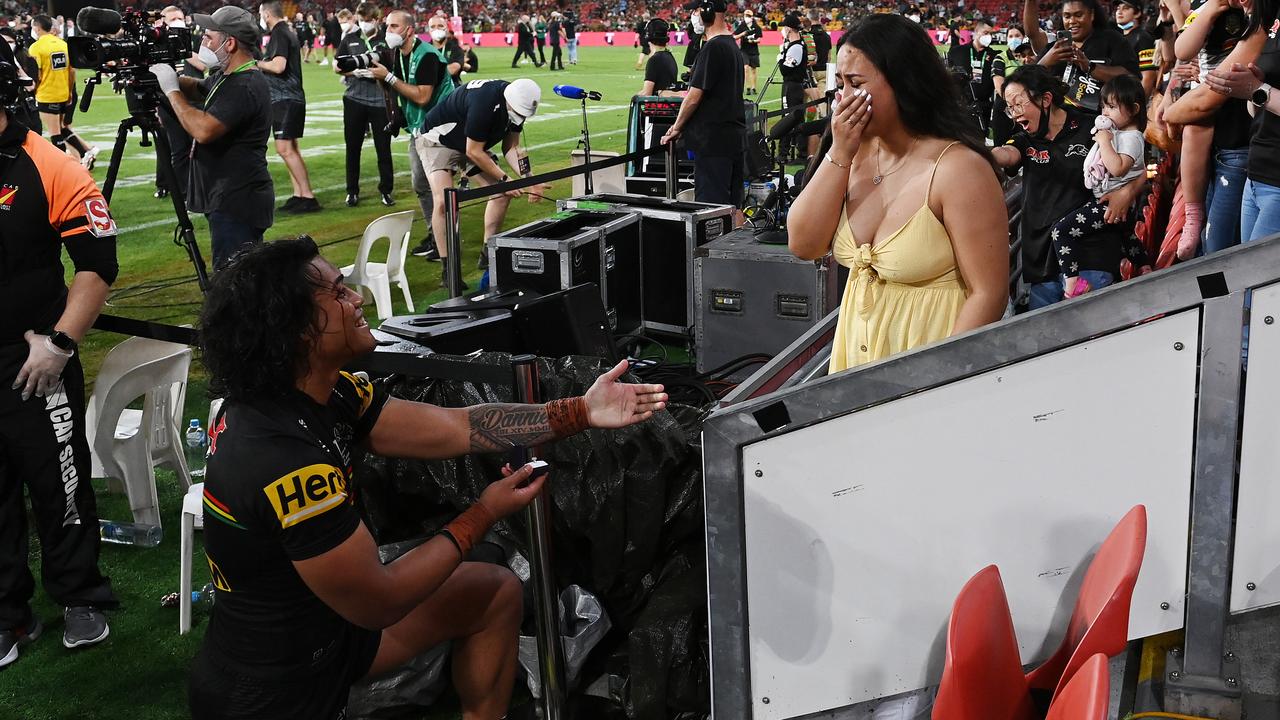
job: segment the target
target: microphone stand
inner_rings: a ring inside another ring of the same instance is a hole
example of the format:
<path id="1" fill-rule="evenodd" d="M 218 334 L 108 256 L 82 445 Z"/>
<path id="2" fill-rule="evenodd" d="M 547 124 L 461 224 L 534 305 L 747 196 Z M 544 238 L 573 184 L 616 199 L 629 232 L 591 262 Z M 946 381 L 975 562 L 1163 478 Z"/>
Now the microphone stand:
<path id="1" fill-rule="evenodd" d="M 585 157 L 584 161 L 587 166 L 587 171 L 584 176 L 584 182 L 585 194 L 589 195 L 594 194 L 591 165 L 592 161 L 590 141 L 587 120 L 587 96 L 581 97 L 582 123 L 582 131 L 578 146 L 584 148 L 585 153 Z"/>

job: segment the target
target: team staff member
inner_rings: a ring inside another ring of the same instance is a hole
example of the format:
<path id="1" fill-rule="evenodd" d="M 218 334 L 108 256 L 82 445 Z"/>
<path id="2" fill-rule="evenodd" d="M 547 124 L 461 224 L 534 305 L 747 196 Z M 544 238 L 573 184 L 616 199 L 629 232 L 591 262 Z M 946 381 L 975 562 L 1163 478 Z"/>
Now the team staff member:
<path id="1" fill-rule="evenodd" d="M 578 44 L 577 31 L 578 21 L 576 15 L 571 11 L 563 19 L 563 26 L 570 66 L 578 64 L 578 56 L 577 52 Z M 470 72 L 475 72 L 479 70 L 473 70 Z"/>
<path id="2" fill-rule="evenodd" d="M 651 49 L 648 37 L 648 31 L 649 19 L 648 14 L 646 11 L 637 22 L 634 28 L 636 36 L 633 46 L 639 50 L 635 66 L 636 71 L 644 68 L 651 53 Z"/>
<path id="3" fill-rule="evenodd" d="M 462 51 L 460 45 L 451 37 L 448 26 L 448 19 L 442 13 L 436 13 L 429 18 L 427 25 L 431 43 L 445 60 L 447 73 L 453 78 L 456 84 L 466 62 L 465 55 Z"/>
<path id="4" fill-rule="evenodd" d="M 303 62 L 309 62 L 315 39 L 315 34 L 312 25 L 304 16 L 302 12 L 296 12 L 293 24 L 293 28 L 302 49 L 303 58 Z"/>
<path id="5" fill-rule="evenodd" d="M 668 47 L 670 26 L 665 20 L 658 18 L 650 21 L 646 29 L 647 41 L 655 48 L 646 64 L 644 80 L 639 95 L 644 96 L 658 96 L 667 93 L 678 77 L 678 67 Z"/>
<path id="6" fill-rule="evenodd" d="M 248 245 L 262 241 L 264 232 L 273 222 L 274 190 L 266 159 L 266 144 L 271 131 L 270 90 L 251 53 L 261 44 L 258 24 L 249 12 L 237 6 L 224 6 L 210 15 L 194 14 L 195 22 L 205 30 L 199 55 L 210 69 L 210 76 L 203 80 L 177 76 L 173 67 L 159 64 L 150 67 L 181 125 L 194 140 L 186 201 L 189 211 L 205 214 L 209 224 L 214 268 L 219 269 L 236 253 Z M 192 105 L 192 100 L 204 103 L 201 110 Z"/>
<path id="7" fill-rule="evenodd" d="M 745 75 L 745 83 L 752 94 L 756 94 L 757 77 L 760 64 L 759 43 L 763 35 L 763 28 L 757 21 L 751 9 L 746 9 L 743 13 L 742 21 L 738 24 L 733 36 L 740 44 L 741 57 Z"/>
<path id="8" fill-rule="evenodd" d="M 359 203 L 360 160 L 366 132 L 371 132 L 376 154 L 379 180 L 378 188 L 383 206 L 393 206 L 394 174 L 391 150 L 391 137 L 388 131 L 388 97 L 370 69 L 358 69 L 352 72 L 342 72 L 335 61 L 333 70 L 344 77 L 343 113 L 345 156 L 346 205 L 353 207 Z M 361 2 L 356 9 L 359 25 L 340 40 L 337 52 L 339 57 L 347 55 L 361 55 L 386 48 L 385 40 L 379 36 L 378 21 L 382 13 L 374 3 Z"/>
<path id="9" fill-rule="evenodd" d="M 53 32 L 55 24 L 52 18 L 44 14 L 32 17 L 32 27 L 37 38 L 28 49 L 29 55 L 36 61 L 39 71 L 35 93 L 39 115 L 55 147 L 64 151 L 69 144 L 79 155 L 87 167 L 91 167 L 98 148 L 89 148 L 68 126 L 67 114 L 69 107 L 74 105 L 75 89 L 75 73 L 71 66 L 66 42 Z"/>
<path id="10" fill-rule="evenodd" d="M 1141 0 L 1118 0 L 1114 5 L 1115 22 L 1137 56 L 1144 89 L 1148 98 L 1152 96 L 1159 80 L 1160 70 L 1155 60 L 1155 39 L 1143 26 L 1144 7 Z"/>
<path id="11" fill-rule="evenodd" d="M 1004 58 L 991 46 L 993 41 L 991 22 L 980 18 L 973 25 L 970 44 L 960 44 L 956 24 L 951 25 L 951 47 L 948 52 L 947 64 L 968 74 L 970 91 L 977 106 L 981 127 L 984 132 L 991 126 L 995 97 L 1002 91 L 1006 69 Z"/>
<path id="12" fill-rule="evenodd" d="M 621 428 L 647 419 L 667 402 L 662 386 L 618 383 L 627 366 L 624 361 L 598 378 L 585 395 L 538 405 L 492 404 L 450 409 L 392 398 L 363 378 L 341 371 L 351 361 L 373 350 L 376 343 L 363 316 L 361 295 L 345 286 L 341 274 L 306 237 L 269 243 L 248 251 L 215 279 L 202 313 L 200 330 L 212 384 L 227 400 L 214 424 L 204 493 L 206 555 L 220 594 L 188 683 L 193 718 L 341 719 L 352 682 L 386 672 L 438 643 L 453 639 L 452 674 L 465 718 L 503 718 L 513 685 L 522 604 L 520 583 L 505 567 L 463 560 L 494 522 L 526 506 L 544 486 L 525 466 L 489 485 L 474 504 L 428 541 L 385 566 L 348 490 L 356 454 L 367 451 L 394 457 L 441 459 L 553 442 L 590 428 Z M 278 308 L 246 331 L 244 317 L 261 316 L 261 307 Z"/>
<path id="13" fill-rule="evenodd" d="M 447 237 L 444 213 L 444 191 L 452 186 L 454 175 L 461 171 L 478 184 L 484 186 L 511 179 L 499 167 L 489 148 L 500 142 L 509 167 L 520 177 L 529 177 L 532 171 L 520 141 L 523 124 L 537 112 L 541 91 L 537 84 L 528 78 L 510 82 L 499 80 L 475 80 L 457 89 L 428 113 L 424 121 L 425 133 L 417 142 L 418 153 L 429 180 L 434 201 L 432 219 L 434 234 L 443 251 L 443 239 Z M 514 190 L 488 198 L 484 217 L 485 255 L 489 238 L 499 231 L 511 198 L 522 196 L 523 190 Z M 549 186 L 533 189 L 529 197 L 530 202 L 538 202 Z M 442 282 L 446 282 L 447 265 L 442 271 Z"/>
<path id="14" fill-rule="evenodd" d="M 562 26 L 561 14 L 557 11 L 553 11 L 550 16 L 550 21 L 548 25 L 548 42 L 551 48 L 550 70 L 565 70 L 561 46 L 564 40 L 564 32 Z"/>
<path id="15" fill-rule="evenodd" d="M 344 34 L 339 21 L 335 13 L 331 11 L 328 12 L 323 26 L 324 34 L 324 55 L 319 64 L 322 66 L 329 64 L 334 55 L 334 51 Z"/>
<path id="16" fill-rule="evenodd" d="M 511 67 L 516 68 L 522 56 L 526 56 L 538 67 L 542 66 L 533 52 L 533 30 L 528 14 L 520 16 L 517 26 L 517 50 L 513 58 Z"/>
<path id="17" fill-rule="evenodd" d="M 258 66 L 266 75 L 271 96 L 272 124 L 276 150 L 286 166 L 292 185 L 292 195 L 278 210 L 288 213 L 318 212 L 321 208 L 313 193 L 306 164 L 296 141 L 304 135 L 306 106 L 301 71 L 300 43 L 289 24 L 284 20 L 282 6 L 279 0 L 267 0 L 258 7 L 263 28 L 268 28 L 268 41 L 264 55 Z"/>
<path id="18" fill-rule="evenodd" d="M 407 11 L 395 10 L 387 15 L 386 42 L 395 52 L 395 67 L 390 69 L 376 63 L 371 69 L 373 77 L 381 81 L 395 94 L 404 118 L 404 128 L 410 133 L 409 154 L 412 186 L 422 209 L 425 222 L 430 226 L 433 210 L 431 191 L 428 175 L 416 150 L 417 139 L 425 131 L 424 122 L 428 111 L 454 90 L 455 84 L 448 72 L 445 58 L 433 44 L 422 42 L 417 35 L 414 16 Z M 437 260 L 448 252 L 447 246 L 437 249 L 429 231 L 428 237 L 412 250 L 413 254 L 431 260 Z"/>
<path id="19" fill-rule="evenodd" d="M 802 24 L 799 17 L 793 14 L 785 17 L 782 26 L 783 43 L 778 56 L 778 67 L 782 80 L 782 99 L 784 108 L 797 108 L 805 104 L 807 87 L 810 83 L 809 69 L 806 62 L 806 48 L 801 33 Z M 783 157 L 788 157 L 793 141 L 790 136 L 784 140 L 781 152 Z M 792 114 L 802 114 L 804 110 L 796 110 Z"/>
<path id="20" fill-rule="evenodd" d="M 725 19 L 726 0 L 703 0 L 695 14 L 705 27 L 704 40 L 696 58 L 689 81 L 689 90 L 682 103 L 676 120 L 662 139 L 663 145 L 683 137 L 686 147 L 693 152 L 695 195 L 696 201 L 739 206 L 743 191 L 745 134 L 746 128 L 743 100 L 744 75 L 742 59 Z"/>
<path id="21" fill-rule="evenodd" d="M 25 484 L 40 541 L 43 584 L 52 601 L 65 607 L 63 645 L 70 648 L 94 644 L 108 637 L 109 627 L 103 611 L 117 605 L 109 580 L 98 571 L 99 535 L 94 494 L 90 482 L 90 456 L 84 426 L 84 379 L 76 348 L 101 310 L 118 271 L 115 250 L 116 227 L 106 203 L 86 170 L 38 135 L 15 121 L 6 108 L 18 98 L 17 68 L 8 44 L 0 41 L 0 258 L 0 285 L 18 301 L 0 320 L 0 479 L 0 668 L 17 660 L 21 646 L 37 639 L 43 628 L 29 606 L 36 585 L 29 569 L 27 515 L 22 497 Z M 64 283 L 60 247 L 65 246 L 76 270 L 69 290 Z"/>
<path id="22" fill-rule="evenodd" d="M 814 82 L 814 87 L 810 89 L 808 96 L 810 100 L 818 99 L 825 93 L 827 86 L 827 67 L 832 46 L 831 37 L 822 23 L 819 11 L 815 9 L 810 9 L 807 16 L 810 26 L 809 33 L 813 39 L 815 51 L 815 60 L 811 69 Z M 826 117 L 826 107 L 820 104 L 816 109 L 819 117 Z"/>

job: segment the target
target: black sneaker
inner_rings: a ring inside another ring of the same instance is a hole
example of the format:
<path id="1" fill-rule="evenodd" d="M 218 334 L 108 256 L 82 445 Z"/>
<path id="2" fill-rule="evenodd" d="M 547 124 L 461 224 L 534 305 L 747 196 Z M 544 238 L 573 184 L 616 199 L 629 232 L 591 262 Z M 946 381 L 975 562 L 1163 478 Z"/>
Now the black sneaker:
<path id="1" fill-rule="evenodd" d="M 18 660 L 20 646 L 27 645 L 39 638 L 43 628 L 37 617 L 33 616 L 27 626 L 10 630 L 0 631 L 0 669 Z"/>
<path id="2" fill-rule="evenodd" d="M 428 236 L 418 245 L 411 250 L 411 254 L 418 257 L 422 257 L 429 261 L 436 261 L 440 259 L 440 255 L 432 237 Z"/>
<path id="3" fill-rule="evenodd" d="M 447 275 L 447 265 L 443 265 L 440 280 L 442 287 L 448 288 Z M 461 293 L 465 292 L 469 289 L 469 285 L 463 279 L 459 278 L 458 281 L 458 291 Z"/>
<path id="4" fill-rule="evenodd" d="M 159 199 L 167 198 L 169 195 L 169 190 L 162 188 L 157 188 L 153 195 L 154 198 Z"/>
<path id="5" fill-rule="evenodd" d="M 299 213 L 310 213 L 322 211 L 322 207 L 318 202 L 317 198 L 312 197 L 308 198 L 299 198 L 299 201 L 292 212 Z"/>
<path id="6" fill-rule="evenodd" d="M 109 627 L 105 616 L 102 612 L 91 606 L 67 607 L 64 613 L 64 630 L 63 645 L 67 648 L 74 648 L 96 644 L 107 638 L 109 634 Z"/>
<path id="7" fill-rule="evenodd" d="M 357 206 L 359 202 L 359 198 L 358 194 L 354 193 L 347 193 L 345 200 L 345 204 L 349 207 L 353 207 Z"/>
<path id="8" fill-rule="evenodd" d="M 482 251 L 477 261 L 477 268 L 482 271 L 489 269 L 489 257 L 487 253 Z"/>
<path id="9" fill-rule="evenodd" d="M 395 205 L 395 201 L 390 193 L 381 193 L 381 201 L 384 206 L 390 207 Z"/>
<path id="10" fill-rule="evenodd" d="M 277 208 L 278 211 L 288 213 L 295 212 L 299 202 L 303 200 L 303 198 L 296 196 L 292 196 Z"/>

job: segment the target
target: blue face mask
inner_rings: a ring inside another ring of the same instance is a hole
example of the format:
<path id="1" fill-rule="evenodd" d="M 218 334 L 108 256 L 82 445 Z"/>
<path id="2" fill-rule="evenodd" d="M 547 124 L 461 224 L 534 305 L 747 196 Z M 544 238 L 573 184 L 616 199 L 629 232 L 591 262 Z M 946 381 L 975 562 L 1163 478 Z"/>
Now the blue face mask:
<path id="1" fill-rule="evenodd" d="M 1009 38 L 1007 42 L 1007 46 L 1010 51 L 1016 51 L 1019 47 L 1025 43 L 1025 38 L 1016 37 L 1014 38 Z"/>
<path id="2" fill-rule="evenodd" d="M 1133 28 L 1135 24 L 1132 20 L 1130 22 L 1117 25 L 1123 31 L 1127 31 Z"/>

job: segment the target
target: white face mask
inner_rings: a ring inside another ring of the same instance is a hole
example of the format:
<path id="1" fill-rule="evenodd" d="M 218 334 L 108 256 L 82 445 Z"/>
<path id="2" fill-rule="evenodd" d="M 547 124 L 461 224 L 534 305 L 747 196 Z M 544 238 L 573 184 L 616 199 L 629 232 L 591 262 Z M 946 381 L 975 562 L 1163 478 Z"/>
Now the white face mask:
<path id="1" fill-rule="evenodd" d="M 268 31 L 269 29 L 267 22 L 265 19 L 260 18 L 259 24 L 262 30 Z"/>
<path id="2" fill-rule="evenodd" d="M 921 16 L 917 14 L 912 14 L 908 16 L 910 20 L 916 23 L 920 23 L 921 19 Z"/>
<path id="3" fill-rule="evenodd" d="M 430 35 L 433 41 L 437 43 L 444 41 L 448 35 L 447 30 L 437 28 L 430 31 Z"/>
<path id="4" fill-rule="evenodd" d="M 169 28 L 181 29 L 185 29 L 187 27 L 184 20 L 179 19 L 167 23 Z"/>
<path id="5" fill-rule="evenodd" d="M 989 47 L 991 44 L 993 39 L 991 34 L 984 34 L 979 36 L 978 40 L 980 44 L 984 47 Z"/>
<path id="6" fill-rule="evenodd" d="M 393 49 L 400 47 L 404 44 L 404 38 L 400 35 L 396 33 L 388 31 L 385 36 L 385 39 L 388 46 Z"/>
<path id="7" fill-rule="evenodd" d="M 377 23 L 366 21 L 359 21 L 359 28 L 365 35 L 372 34 L 377 28 Z"/>
<path id="8" fill-rule="evenodd" d="M 218 58 L 217 53 L 206 46 L 201 45 L 197 53 L 198 59 L 206 66 L 207 70 L 212 71 L 222 66 L 222 61 Z"/>
<path id="9" fill-rule="evenodd" d="M 349 34 L 352 30 L 352 23 L 340 23 L 340 27 L 342 34 Z"/>
<path id="10" fill-rule="evenodd" d="M 691 25 L 695 34 L 703 34 L 705 30 L 704 24 L 699 14 L 695 13 L 690 18 Z"/>

